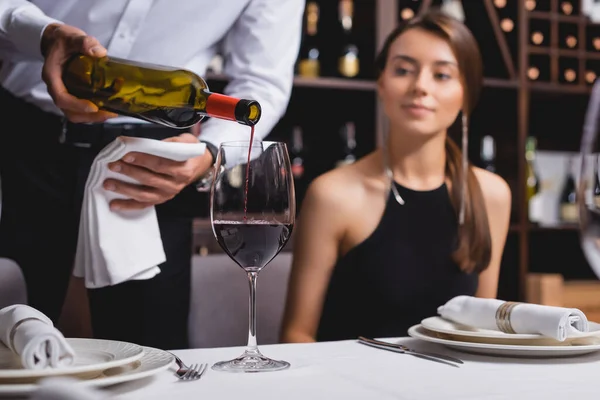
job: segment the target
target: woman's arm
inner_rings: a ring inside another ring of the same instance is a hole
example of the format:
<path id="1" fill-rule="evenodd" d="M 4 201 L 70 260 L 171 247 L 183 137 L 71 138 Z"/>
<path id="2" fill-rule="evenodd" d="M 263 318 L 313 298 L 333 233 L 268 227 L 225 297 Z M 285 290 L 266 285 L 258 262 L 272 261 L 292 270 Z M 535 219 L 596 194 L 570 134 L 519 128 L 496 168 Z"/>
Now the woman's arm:
<path id="1" fill-rule="evenodd" d="M 492 251 L 490 264 L 487 269 L 480 274 L 479 279 L 479 285 L 476 293 L 476 297 L 490 298 L 496 298 L 497 294 L 500 266 L 510 222 L 511 204 L 511 192 L 510 188 L 503 178 L 486 170 L 475 168 L 474 170 L 480 184 L 484 199 L 488 218 L 492 243 Z"/>
<path id="2" fill-rule="evenodd" d="M 301 213 L 295 229 L 293 261 L 281 334 L 281 342 L 311 342 L 315 341 L 323 303 L 331 274 L 337 259 L 339 246 L 345 228 L 344 221 L 349 215 L 343 210 L 348 198 L 344 199 L 344 185 L 340 179 L 338 170 L 318 178 L 311 184 L 304 199 Z"/>

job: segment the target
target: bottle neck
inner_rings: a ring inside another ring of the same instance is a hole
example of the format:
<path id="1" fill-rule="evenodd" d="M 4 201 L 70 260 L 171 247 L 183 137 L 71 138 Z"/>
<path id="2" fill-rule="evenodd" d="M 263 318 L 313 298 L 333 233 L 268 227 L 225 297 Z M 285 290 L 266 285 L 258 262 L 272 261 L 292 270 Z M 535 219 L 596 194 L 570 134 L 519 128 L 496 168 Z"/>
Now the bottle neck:
<path id="1" fill-rule="evenodd" d="M 254 126 L 259 120 L 261 116 L 261 108 L 259 103 L 254 100 L 241 99 L 226 95 L 210 92 L 204 88 L 204 93 L 206 96 L 206 103 L 203 111 L 210 117 L 226 120 L 235 121 L 243 125 Z"/>

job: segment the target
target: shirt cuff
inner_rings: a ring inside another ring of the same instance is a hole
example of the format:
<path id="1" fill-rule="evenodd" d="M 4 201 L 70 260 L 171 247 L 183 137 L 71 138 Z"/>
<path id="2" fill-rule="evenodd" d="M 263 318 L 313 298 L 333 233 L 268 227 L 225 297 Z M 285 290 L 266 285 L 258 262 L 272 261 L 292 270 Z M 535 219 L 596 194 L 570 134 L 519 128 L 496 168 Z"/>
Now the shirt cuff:
<path id="1" fill-rule="evenodd" d="M 10 28 L 9 35 L 10 40 L 19 51 L 32 57 L 38 60 L 44 60 L 41 50 L 41 41 L 42 35 L 46 27 L 53 23 L 63 24 L 62 22 L 47 16 L 40 10 L 36 8 L 29 8 L 16 13 L 13 18 Z"/>

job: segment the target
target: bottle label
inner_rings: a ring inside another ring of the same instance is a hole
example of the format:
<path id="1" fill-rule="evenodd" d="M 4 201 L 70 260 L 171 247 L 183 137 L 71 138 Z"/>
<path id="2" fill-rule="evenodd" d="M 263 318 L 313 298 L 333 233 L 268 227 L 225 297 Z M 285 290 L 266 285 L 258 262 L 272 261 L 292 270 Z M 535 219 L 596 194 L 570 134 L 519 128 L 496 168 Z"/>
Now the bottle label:
<path id="1" fill-rule="evenodd" d="M 302 163 L 302 161 L 298 161 L 294 160 L 292 164 L 291 169 L 292 175 L 296 178 L 300 178 L 303 176 L 304 172 L 304 167 Z"/>
<path id="2" fill-rule="evenodd" d="M 578 222 L 579 220 L 579 212 L 577 204 L 561 204 L 561 220 L 565 222 Z"/>
<path id="3" fill-rule="evenodd" d="M 539 193 L 533 196 L 529 199 L 528 206 L 528 215 L 530 222 L 538 223 L 542 221 L 543 213 L 543 208 L 542 198 Z"/>
<path id="4" fill-rule="evenodd" d="M 320 76 L 320 64 L 318 60 L 310 59 L 300 60 L 298 67 L 298 71 L 300 76 L 307 77 L 316 77 Z"/>
<path id="5" fill-rule="evenodd" d="M 211 93 L 208 97 L 206 103 L 206 112 L 209 116 L 227 120 L 236 121 L 235 109 L 240 99 L 216 93 Z"/>
<path id="6" fill-rule="evenodd" d="M 346 77 L 350 77 L 351 78 L 357 76 L 359 72 L 359 59 L 353 54 L 349 54 L 344 56 L 340 57 L 338 67 L 340 74 Z"/>

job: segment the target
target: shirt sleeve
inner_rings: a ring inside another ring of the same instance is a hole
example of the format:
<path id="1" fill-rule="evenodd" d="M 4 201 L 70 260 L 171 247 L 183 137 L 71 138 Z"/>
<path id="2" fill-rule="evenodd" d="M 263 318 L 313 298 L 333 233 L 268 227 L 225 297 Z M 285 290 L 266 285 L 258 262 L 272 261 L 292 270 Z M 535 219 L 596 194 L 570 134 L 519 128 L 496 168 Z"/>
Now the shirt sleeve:
<path id="1" fill-rule="evenodd" d="M 40 46 L 42 34 L 47 26 L 52 23 L 62 23 L 45 15 L 38 7 L 26 0 L 0 0 L 0 58 L 4 59 L 19 60 L 43 60 Z"/>
<path id="2" fill-rule="evenodd" d="M 288 104 L 293 84 L 294 66 L 299 51 L 305 0 L 251 0 L 231 30 L 226 36 L 223 44 L 224 56 L 224 73 L 231 78 L 223 93 L 231 96 L 255 100 L 261 104 L 262 116 L 255 128 L 255 140 L 261 140 L 266 137 L 284 114 Z M 218 147 L 223 141 L 249 140 L 250 130 L 247 126 L 213 118 L 202 124 L 200 139 Z"/>

